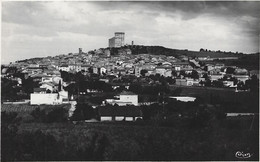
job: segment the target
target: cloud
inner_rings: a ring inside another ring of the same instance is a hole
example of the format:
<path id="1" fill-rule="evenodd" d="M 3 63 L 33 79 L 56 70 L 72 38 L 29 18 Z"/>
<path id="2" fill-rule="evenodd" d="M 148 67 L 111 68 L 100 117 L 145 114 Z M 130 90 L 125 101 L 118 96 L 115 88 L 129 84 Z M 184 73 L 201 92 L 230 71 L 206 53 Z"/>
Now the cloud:
<path id="1" fill-rule="evenodd" d="M 215 50 L 238 51 L 249 53 L 259 51 L 259 3 L 255 2 L 171 2 L 96 2 L 2 2 L 2 59 L 10 61 L 14 61 L 21 58 L 27 58 L 39 56 L 54 55 L 76 51 L 81 46 L 85 51 L 108 46 L 108 39 L 117 31 L 124 31 L 126 34 L 126 42 L 129 43 L 133 40 L 136 44 L 153 45 L 160 45 L 171 48 L 176 48 L 198 50 L 201 48 L 206 48 Z"/>

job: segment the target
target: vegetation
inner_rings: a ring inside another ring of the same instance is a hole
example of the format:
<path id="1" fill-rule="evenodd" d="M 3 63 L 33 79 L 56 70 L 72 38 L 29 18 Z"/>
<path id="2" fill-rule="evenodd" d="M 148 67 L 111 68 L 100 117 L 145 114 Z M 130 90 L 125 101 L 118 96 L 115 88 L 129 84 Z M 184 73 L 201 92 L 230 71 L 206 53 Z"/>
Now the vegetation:
<path id="1" fill-rule="evenodd" d="M 239 160 L 233 155 L 239 150 L 252 153 L 253 157 L 248 160 L 257 160 L 259 157 L 258 153 L 259 149 L 257 145 L 258 141 L 258 123 L 256 117 L 254 123 L 251 129 L 252 118 L 224 119 L 226 118 L 212 119 L 210 120 L 204 116 L 205 112 L 202 111 L 200 117 L 190 119 L 170 120 L 163 122 L 159 120 L 154 124 L 149 121 L 107 123 L 90 123 L 75 125 L 67 123 L 53 123 L 49 124 L 37 123 L 20 123 L 15 114 L 8 114 L 2 113 L 2 142 L 1 157 L 3 161 L 56 160 L 151 160 Z M 197 124 L 190 125 L 192 122 Z M 201 127 L 199 123 L 204 124 Z"/>

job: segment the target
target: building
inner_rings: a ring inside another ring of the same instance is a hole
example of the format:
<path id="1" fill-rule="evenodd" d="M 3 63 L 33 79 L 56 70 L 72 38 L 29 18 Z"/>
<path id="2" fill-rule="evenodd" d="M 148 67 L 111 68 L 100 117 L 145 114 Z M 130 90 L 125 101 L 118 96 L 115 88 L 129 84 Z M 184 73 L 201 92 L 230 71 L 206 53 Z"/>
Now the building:
<path id="1" fill-rule="evenodd" d="M 68 72 L 70 69 L 68 65 L 66 64 L 61 65 L 58 69 L 59 69 L 59 70 Z"/>
<path id="2" fill-rule="evenodd" d="M 109 49 L 105 49 L 104 52 L 104 54 L 108 57 L 110 57 L 111 53 Z"/>
<path id="3" fill-rule="evenodd" d="M 223 85 L 226 87 L 237 87 L 234 85 L 234 81 L 223 81 Z"/>
<path id="4" fill-rule="evenodd" d="M 246 80 L 250 79 L 249 75 L 232 75 L 232 77 L 236 78 L 236 79 L 245 83 L 246 81 Z"/>
<path id="5" fill-rule="evenodd" d="M 48 89 L 51 93 L 52 92 L 56 90 L 54 84 L 53 84 L 50 82 L 44 82 L 46 83 L 41 83 L 43 84 L 39 87 L 42 88 L 46 89 L 46 92 Z"/>
<path id="6" fill-rule="evenodd" d="M 55 105 L 62 104 L 63 102 L 68 100 L 68 92 L 66 91 L 61 91 L 58 93 L 48 93 L 42 92 L 44 93 L 40 92 L 41 93 L 34 91 L 34 93 L 31 93 L 30 96 L 30 101 L 31 105 L 39 105 L 43 104 L 48 105 Z M 39 89 L 35 89 L 37 90 L 44 89 L 42 88 L 37 88 Z"/>
<path id="7" fill-rule="evenodd" d="M 98 113 L 100 117 L 100 121 L 134 121 L 138 119 L 138 118 L 142 119 L 142 113 L 140 109 L 138 107 L 134 106 L 124 106 L 120 107 L 110 106 L 102 106 L 98 107 Z"/>
<path id="8" fill-rule="evenodd" d="M 110 48 L 115 47 L 119 47 L 124 46 L 125 34 L 124 32 L 115 32 L 115 36 L 109 39 L 109 46 Z"/>
<path id="9" fill-rule="evenodd" d="M 177 97 L 169 96 L 169 99 L 176 99 L 177 101 L 188 102 L 194 102 L 196 99 L 196 97 L 180 96 Z"/>
<path id="10" fill-rule="evenodd" d="M 62 104 L 62 97 L 59 97 L 58 93 L 33 93 L 30 95 L 30 99 L 31 105 L 42 105 L 40 104 L 53 105 Z"/>
<path id="11" fill-rule="evenodd" d="M 181 86 L 193 86 L 194 82 L 194 79 L 188 78 L 184 78 L 186 79 L 176 79 L 176 83 L 174 84 Z"/>
<path id="12" fill-rule="evenodd" d="M 82 48 L 79 48 L 79 53 L 81 56 L 82 52 Z"/>
<path id="13" fill-rule="evenodd" d="M 211 81 L 218 80 L 224 77 L 224 75 L 220 74 L 212 74 L 214 75 L 210 75 L 209 77 Z"/>
<path id="14" fill-rule="evenodd" d="M 138 95 L 133 93 L 134 92 L 124 91 L 120 93 L 119 96 L 119 100 L 111 99 L 106 99 L 105 102 L 109 104 L 115 105 L 116 104 L 120 106 L 133 105 L 138 106 Z"/>
<path id="15" fill-rule="evenodd" d="M 172 75 L 172 67 L 164 66 L 158 66 L 154 69 L 154 73 L 157 74 L 159 74 L 165 77 L 171 77 Z"/>

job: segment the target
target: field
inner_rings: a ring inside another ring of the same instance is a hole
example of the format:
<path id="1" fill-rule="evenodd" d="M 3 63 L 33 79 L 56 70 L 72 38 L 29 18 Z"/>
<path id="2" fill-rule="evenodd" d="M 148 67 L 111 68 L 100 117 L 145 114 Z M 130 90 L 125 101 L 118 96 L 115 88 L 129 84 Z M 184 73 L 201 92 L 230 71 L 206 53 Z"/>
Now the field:
<path id="1" fill-rule="evenodd" d="M 236 105 L 237 109 L 232 109 L 232 111 L 227 111 L 230 112 L 255 112 L 255 113 L 259 112 L 258 108 L 259 104 L 259 94 L 246 91 L 240 92 L 235 92 L 234 90 L 225 88 L 202 87 L 197 87 L 179 86 L 171 86 L 171 89 L 175 89 L 180 88 L 181 90 L 181 96 L 191 96 L 199 98 L 203 100 L 204 102 L 212 104 L 219 104 L 223 105 L 226 104 L 230 106 L 231 107 Z"/>
<path id="2" fill-rule="evenodd" d="M 258 159 L 258 149 L 256 144 L 258 140 L 258 136 L 257 131 L 249 131 L 250 122 L 245 122 L 243 126 L 237 127 L 239 122 L 235 121 L 231 122 L 231 128 L 226 127 L 220 128 L 193 129 L 159 126 L 143 125 L 124 123 L 83 123 L 78 125 L 74 125 L 69 123 L 57 124 L 37 124 L 33 123 L 20 125 L 20 130 L 27 131 L 35 131 L 37 129 L 54 136 L 56 140 L 62 143 L 66 146 L 71 145 L 72 149 L 81 148 L 86 151 L 88 147 L 95 150 L 99 147 L 103 149 L 100 153 L 101 158 L 104 160 L 239 160 L 234 156 L 237 151 L 249 151 L 255 155 L 251 160 Z M 71 154 L 78 154 L 71 151 Z M 87 160 L 82 157 L 82 160 Z M 91 157 L 95 159 L 97 157 Z M 71 160 L 76 160 L 72 158 Z"/>
<path id="3" fill-rule="evenodd" d="M 258 117 L 254 118 L 254 123 L 252 117 L 253 116 L 221 119 L 212 119 L 205 121 L 199 121 L 200 125 L 194 125 L 194 119 L 180 118 L 167 121 L 161 120 L 153 120 L 130 122 L 103 122 L 87 123 L 81 122 L 75 125 L 68 121 L 54 122 L 46 122 L 39 120 L 34 116 L 31 120 L 18 120 L 17 117 L 27 118 L 26 115 L 19 114 L 30 114 L 30 111 L 18 111 L 18 117 L 6 114 L 2 114 L 1 136 L 2 140 L 1 158 L 5 161 L 56 160 L 139 160 L 209 160 L 240 160 L 235 157 L 235 153 L 238 151 L 250 152 L 254 155 L 248 160 L 257 160 L 259 157 L 258 139 L 259 132 Z M 26 110 L 30 110 L 27 105 Z M 12 110 L 18 110 L 13 108 Z"/>

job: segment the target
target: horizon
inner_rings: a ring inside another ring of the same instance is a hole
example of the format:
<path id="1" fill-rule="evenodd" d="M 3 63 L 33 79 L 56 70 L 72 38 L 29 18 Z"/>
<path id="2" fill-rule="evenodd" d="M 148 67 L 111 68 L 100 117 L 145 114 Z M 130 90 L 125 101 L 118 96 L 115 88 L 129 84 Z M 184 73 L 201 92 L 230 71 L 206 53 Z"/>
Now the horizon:
<path id="1" fill-rule="evenodd" d="M 253 2 L 167 2 L 79 2 L 2 2 L 2 47 L 1 64 L 7 64 L 15 61 L 40 57 L 54 56 L 62 54 L 75 53 L 80 47 L 85 52 L 96 49 L 108 47 L 108 39 L 112 37 L 116 31 L 125 31 L 125 42 L 130 45 L 132 40 L 136 44 L 141 44 L 145 46 L 162 46 L 166 48 L 194 51 L 198 51 L 202 48 L 214 51 L 239 52 L 246 54 L 259 53 L 259 16 L 258 11 L 260 3 Z"/>

